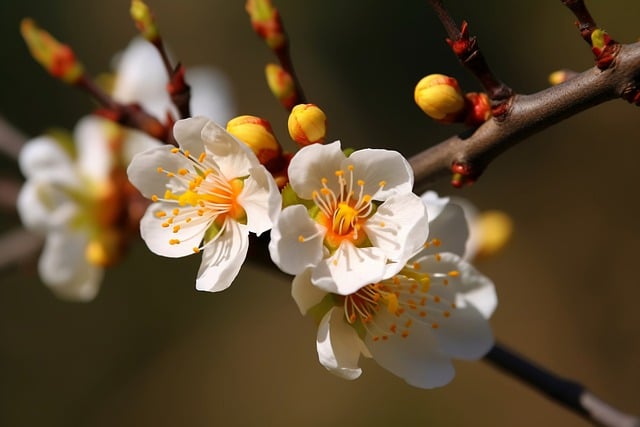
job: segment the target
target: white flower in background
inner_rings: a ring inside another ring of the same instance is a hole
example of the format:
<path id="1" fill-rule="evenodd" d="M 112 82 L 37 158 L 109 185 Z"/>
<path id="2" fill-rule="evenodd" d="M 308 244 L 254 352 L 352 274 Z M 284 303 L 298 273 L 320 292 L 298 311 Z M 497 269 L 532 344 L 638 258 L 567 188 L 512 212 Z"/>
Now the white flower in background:
<path id="1" fill-rule="evenodd" d="M 281 213 L 271 233 L 270 252 L 272 259 L 280 269 L 289 274 L 299 274 L 309 267 L 311 283 L 326 291 L 344 295 L 354 293 L 363 286 L 392 276 L 404 266 L 405 262 L 421 248 L 428 231 L 428 224 L 425 207 L 420 198 L 412 193 L 413 173 L 407 161 L 398 152 L 378 149 L 357 150 L 348 157 L 341 151 L 340 141 L 325 145 L 313 144 L 301 149 L 292 159 L 288 171 L 291 189 L 295 192 L 300 203 L 287 206 Z"/>
<path id="2" fill-rule="evenodd" d="M 295 277 L 292 289 L 293 296 L 303 314 L 310 313 L 318 319 L 317 349 L 320 362 L 331 372 L 346 379 L 354 379 L 360 376 L 361 370 L 358 364 L 360 356 L 373 357 L 380 365 L 414 386 L 428 388 L 443 386 L 452 380 L 455 372 L 451 359 L 477 359 L 485 355 L 494 343 L 488 320 L 498 303 L 492 282 L 460 258 L 468 235 L 463 210 L 430 192 L 424 199 L 430 214 L 430 239 L 419 254 L 413 258 L 393 277 L 369 284 L 348 295 L 339 295 L 321 290 L 312 284 L 310 268 Z"/>
<path id="3" fill-rule="evenodd" d="M 17 208 L 23 223 L 26 228 L 46 237 L 45 244 L 38 266 L 41 279 L 58 296 L 65 299 L 84 301 L 93 299 L 97 293 L 104 273 L 104 267 L 114 262 L 119 257 L 125 239 L 124 232 L 127 205 L 122 185 L 127 185 L 123 167 L 119 163 L 128 161 L 127 155 L 154 144 L 153 140 L 139 133 L 125 132 L 118 126 L 102 118 L 89 116 L 80 120 L 75 128 L 72 141 L 64 141 L 48 136 L 41 136 L 26 143 L 19 156 L 19 164 L 26 181 L 18 197 Z"/>
<path id="4" fill-rule="evenodd" d="M 134 158 L 128 170 L 129 179 L 144 195 L 154 201 L 141 221 L 141 235 L 152 252 L 167 257 L 180 257 L 203 251 L 202 261 L 196 280 L 197 290 L 220 291 L 227 288 L 239 272 L 247 253 L 249 232 L 259 234 L 270 229 L 281 208 L 281 197 L 275 182 L 250 149 L 216 124 L 202 117 L 176 121 L 173 133 L 180 147 L 163 146 L 141 153 Z"/>
<path id="5" fill-rule="evenodd" d="M 144 38 L 138 37 L 132 40 L 124 52 L 115 58 L 114 65 L 116 72 L 115 80 L 112 94 L 115 100 L 125 103 L 139 103 L 142 107 L 160 120 L 164 120 L 169 112 L 178 117 L 176 108 L 172 103 L 166 89 L 168 81 L 168 76 L 162 61 L 155 47 Z M 230 83 L 224 74 L 212 67 L 188 67 L 184 78 L 191 87 L 191 97 L 190 104 L 192 115 L 208 117 L 219 123 L 226 123 L 234 114 L 235 107 L 231 93 Z"/>

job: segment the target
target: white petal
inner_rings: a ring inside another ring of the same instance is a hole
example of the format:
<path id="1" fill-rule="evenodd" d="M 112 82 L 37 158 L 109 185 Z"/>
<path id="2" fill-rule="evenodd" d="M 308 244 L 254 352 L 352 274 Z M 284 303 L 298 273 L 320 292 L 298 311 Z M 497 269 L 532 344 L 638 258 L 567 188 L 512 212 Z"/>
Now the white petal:
<path id="1" fill-rule="evenodd" d="M 292 159 L 289 166 L 288 171 L 291 187 L 298 196 L 304 199 L 311 199 L 312 193 L 322 188 L 321 181 L 324 177 L 328 180 L 327 185 L 331 190 L 337 193 L 339 189 L 338 181 L 335 177 L 335 172 L 340 169 L 345 158 L 341 148 L 340 141 L 336 141 L 332 143 L 324 145 L 318 144 L 312 144 L 305 147 L 298 151 Z"/>
<path id="2" fill-rule="evenodd" d="M 179 206 L 177 204 L 166 202 L 157 202 L 151 204 L 147 209 L 140 223 L 141 236 L 151 251 L 159 255 L 167 257 L 181 257 L 194 254 L 194 247 L 199 247 L 207 229 L 211 223 L 211 219 L 206 217 L 201 219 L 197 214 L 197 208 L 189 206 L 179 207 L 180 211 L 180 216 L 190 217 L 194 220 L 189 223 L 176 221 L 168 227 L 162 227 L 168 217 L 158 218 L 157 212 L 162 211 L 170 215 L 173 209 Z M 172 239 L 176 239 L 181 243 L 175 244 L 169 244 Z M 180 227 L 175 233 L 173 227 L 178 224 Z"/>
<path id="3" fill-rule="evenodd" d="M 406 338 L 396 335 L 389 335 L 387 340 L 378 339 L 374 341 L 372 336 L 367 335 L 365 342 L 377 363 L 394 374 L 402 378 L 411 385 L 422 388 L 433 388 L 445 385 L 453 379 L 455 372 L 449 356 L 439 351 L 437 339 L 433 333 L 431 327 L 420 322 L 414 322 L 409 334 Z M 386 311 L 380 311 L 376 317 L 376 322 L 393 322 L 396 318 L 385 321 L 384 317 L 392 317 Z"/>
<path id="4" fill-rule="evenodd" d="M 429 225 L 424 204 L 419 197 L 412 193 L 392 195 L 382 204 L 378 208 L 375 214 L 364 223 L 363 228 L 373 245 L 383 250 L 389 259 L 403 263 L 409 258 L 422 249 L 429 233 Z"/>
<path id="5" fill-rule="evenodd" d="M 130 129 L 126 129 L 125 138 L 122 148 L 122 157 L 126 165 L 129 165 L 135 155 L 149 149 L 158 147 L 162 145 L 161 142 L 140 131 Z"/>
<path id="6" fill-rule="evenodd" d="M 478 359 L 484 356 L 491 348 L 494 342 L 492 331 L 488 321 L 478 310 L 474 305 L 467 305 L 452 310 L 450 317 L 442 320 L 439 324 L 439 328 L 435 331 L 441 348 L 444 353 L 456 358 L 472 360 Z"/>
<path id="7" fill-rule="evenodd" d="M 208 117 L 218 123 L 225 123 L 233 117 L 236 109 L 230 82 L 227 76 L 219 70 L 211 67 L 189 67 L 186 71 L 185 80 L 191 87 L 191 93 L 190 108 L 193 116 L 203 116 Z"/>
<path id="8" fill-rule="evenodd" d="M 114 99 L 123 103 L 139 103 L 149 112 L 157 118 L 164 119 L 168 111 L 173 110 L 169 95 L 166 90 L 168 79 L 167 73 L 160 57 L 155 47 L 143 38 L 139 37 L 133 39 L 119 58 L 116 68 L 116 79 L 113 92 Z"/>
<path id="9" fill-rule="evenodd" d="M 427 208 L 427 212 L 430 223 L 437 218 L 449 202 L 450 198 L 448 197 L 439 197 L 435 191 L 428 191 L 421 195 L 421 198 L 425 204 Z"/>
<path id="10" fill-rule="evenodd" d="M 175 173 L 181 168 L 192 169 L 192 164 L 180 153 L 171 153 L 173 147 L 166 145 L 147 150 L 136 155 L 127 169 L 127 173 L 130 181 L 145 197 L 150 198 L 154 195 L 162 198 L 167 188 L 176 191 L 186 188 L 186 184 L 182 184 L 178 177 L 170 178 L 164 173 L 158 173 L 158 168 L 160 167 L 168 171 Z"/>
<path id="11" fill-rule="evenodd" d="M 479 216 L 478 208 L 468 200 L 460 197 L 454 197 L 451 202 L 461 207 L 464 212 L 464 214 L 469 231 L 469 235 L 465 246 L 464 259 L 469 260 L 473 260 L 477 253 L 482 242 L 482 232 L 481 228 L 477 226 Z"/>
<path id="12" fill-rule="evenodd" d="M 250 176 L 244 182 L 244 186 L 242 191 L 238 197 L 238 202 L 243 208 L 247 215 L 247 228 L 258 235 L 272 228 L 281 208 L 282 202 L 281 196 L 277 186 L 272 176 L 263 166 L 255 167 L 250 170 Z"/>
<path id="13" fill-rule="evenodd" d="M 429 229 L 429 239 L 436 238 L 440 240 L 440 246 L 431 245 L 424 249 L 424 254 L 431 254 L 443 252 L 449 252 L 457 254 L 461 256 L 465 254 L 465 250 L 469 234 L 469 229 L 463 209 L 459 205 L 452 203 L 448 203 L 442 210 L 438 216 L 432 220 L 430 216 Z"/>
<path id="14" fill-rule="evenodd" d="M 346 295 L 354 293 L 365 285 L 375 283 L 385 278 L 385 271 L 386 257 L 383 251 L 375 247 L 358 248 L 350 242 L 345 240 L 340 245 L 336 251 L 331 257 L 322 260 L 312 272 L 312 284 L 328 292 Z"/>
<path id="15" fill-rule="evenodd" d="M 356 151 L 343 162 L 343 169 L 349 164 L 354 164 L 354 176 L 365 181 L 365 193 L 371 195 L 374 200 L 385 200 L 393 194 L 409 193 L 412 191 L 414 174 L 407 160 L 399 153 L 395 151 L 379 149 L 366 149 Z M 378 183 L 384 180 L 385 184 L 381 189 Z"/>
<path id="16" fill-rule="evenodd" d="M 204 150 L 204 143 L 202 139 L 202 130 L 210 120 L 205 117 L 194 117 L 189 119 L 178 120 L 174 125 L 173 131 L 175 139 L 183 150 L 188 150 L 191 154 L 197 158 Z"/>
<path id="17" fill-rule="evenodd" d="M 117 125 L 103 118 L 95 116 L 86 116 L 77 123 L 74 130 L 74 139 L 77 149 L 77 165 L 83 176 L 88 177 L 97 182 L 103 182 L 108 178 L 114 165 L 115 159 L 111 148 L 109 138 L 114 138 L 114 132 L 121 132 Z"/>
<path id="18" fill-rule="evenodd" d="M 229 133 L 221 126 L 209 120 L 202 129 L 201 135 L 207 154 L 211 156 L 224 176 L 230 179 L 249 175 L 251 168 L 260 166 L 258 159 L 249 147 L 237 139 Z"/>
<path id="19" fill-rule="evenodd" d="M 65 227 L 78 214 L 79 206 L 64 190 L 50 183 L 37 180 L 29 180 L 23 185 L 18 196 L 16 206 L 22 222 L 25 227 L 31 230 L 44 233 L 50 230 Z"/>
<path id="20" fill-rule="evenodd" d="M 299 274 L 308 267 L 313 267 L 319 263 L 323 255 L 323 240 L 326 230 L 310 218 L 306 208 L 302 205 L 294 205 L 286 208 L 281 212 L 274 227 L 271 232 L 271 240 L 269 244 L 270 256 L 274 263 L 283 271 L 289 274 Z M 301 236 L 306 239 L 302 242 L 299 240 Z"/>
<path id="21" fill-rule="evenodd" d="M 27 142 L 22 149 L 19 156 L 19 163 L 20 169 L 25 176 L 29 179 L 33 178 L 67 184 L 76 185 L 79 179 L 75 171 L 75 167 L 70 156 L 55 139 L 47 136 L 41 136 Z"/>
<path id="22" fill-rule="evenodd" d="M 227 219 L 222 233 L 205 247 L 196 282 L 196 289 L 203 291 L 217 292 L 225 289 L 229 287 L 238 274 L 246 256 L 249 244 L 247 227 L 233 220 Z"/>
<path id="23" fill-rule="evenodd" d="M 305 315 L 309 309 L 320 303 L 327 294 L 327 292 L 315 287 L 311 282 L 311 269 L 307 269 L 295 276 L 292 283 L 292 296 L 302 314 Z"/>
<path id="24" fill-rule="evenodd" d="M 456 277 L 449 277 L 450 285 L 442 289 L 448 299 L 455 299 L 455 303 L 461 307 L 471 304 L 487 319 L 491 316 L 497 305 L 497 298 L 493 282 L 477 270 L 470 264 L 462 260 L 458 255 L 450 253 L 442 253 L 439 258 L 432 256 L 421 257 L 416 259 L 421 266 L 421 270 L 431 273 L 437 272 L 442 273 L 446 273 L 453 270 L 457 270 L 460 274 Z M 432 289 L 434 283 L 432 280 Z"/>
<path id="25" fill-rule="evenodd" d="M 85 254 L 88 236 L 82 233 L 69 232 L 54 232 L 47 236 L 44 249 L 39 261 L 39 272 L 42 279 L 58 297 L 69 300 L 78 301 L 88 301 L 93 299 L 98 292 L 103 275 L 103 269 L 91 265 L 86 261 Z"/>
<path id="26" fill-rule="evenodd" d="M 352 380 L 360 376 L 362 371 L 358 366 L 361 344 L 356 332 L 344 319 L 344 313 L 340 308 L 335 307 L 326 313 L 319 325 L 317 337 L 317 350 L 320 363 L 332 373 L 345 379 Z"/>

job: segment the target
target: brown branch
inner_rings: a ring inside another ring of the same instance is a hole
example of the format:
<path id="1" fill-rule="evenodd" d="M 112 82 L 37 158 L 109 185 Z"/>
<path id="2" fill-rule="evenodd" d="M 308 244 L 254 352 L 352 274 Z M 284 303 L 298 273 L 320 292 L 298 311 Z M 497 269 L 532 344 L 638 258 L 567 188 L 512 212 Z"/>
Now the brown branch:
<path id="1" fill-rule="evenodd" d="M 532 135 L 560 121 L 598 104 L 621 97 L 633 103 L 638 97 L 637 81 L 640 77 L 640 42 L 621 46 L 613 66 L 603 71 L 596 67 L 579 74 L 564 83 L 530 95 L 516 95 L 510 101 L 504 119 L 500 121 L 491 119 L 470 134 L 456 135 L 408 159 L 415 172 L 416 191 L 420 191 L 431 181 L 452 171 L 462 175 L 466 181 L 473 181 L 483 172 L 487 165 L 501 153 Z"/>
<path id="2" fill-rule="evenodd" d="M 576 23 L 583 39 L 591 46 L 592 44 L 591 35 L 597 28 L 597 24 L 587 9 L 583 0 L 561 0 L 564 5 L 571 10 L 577 19 Z"/>
<path id="3" fill-rule="evenodd" d="M 0 116 L 0 151 L 12 158 L 17 159 L 22 146 L 27 141 L 27 137 L 9 123 L 4 117 Z"/>
<path id="4" fill-rule="evenodd" d="M 36 254 L 43 244 L 43 238 L 23 229 L 17 228 L 5 232 L 0 235 L 0 271 L 10 267 L 24 263 Z"/>
<path id="5" fill-rule="evenodd" d="M 448 35 L 448 39 L 446 40 L 461 63 L 479 80 L 490 99 L 494 102 L 494 116 L 501 118 L 504 111 L 504 107 L 507 101 L 513 94 L 513 90 L 493 74 L 478 45 L 476 37 L 470 36 L 467 22 L 463 21 L 460 29 L 444 6 L 441 0 L 428 0 L 431 6 L 438 16 Z"/>

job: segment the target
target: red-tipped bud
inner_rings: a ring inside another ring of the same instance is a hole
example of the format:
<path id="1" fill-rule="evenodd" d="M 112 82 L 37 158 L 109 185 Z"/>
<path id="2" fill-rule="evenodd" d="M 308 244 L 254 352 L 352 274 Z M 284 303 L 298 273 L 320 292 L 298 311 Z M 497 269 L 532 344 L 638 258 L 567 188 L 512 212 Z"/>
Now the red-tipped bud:
<path id="1" fill-rule="evenodd" d="M 76 83 L 84 74 L 84 69 L 81 63 L 77 61 L 75 54 L 69 46 L 61 43 L 48 33 L 37 26 L 34 21 L 29 18 L 22 19 L 20 30 L 23 37 L 34 59 L 42 65 L 52 76 L 70 84 Z"/>
<path id="2" fill-rule="evenodd" d="M 460 114 L 464 112 L 465 106 L 465 99 L 461 91 L 456 79 L 440 74 L 433 74 L 425 77 L 419 81 L 415 88 L 414 97 L 416 104 L 430 117 L 443 123 L 451 123 L 459 120 Z"/>
<path id="3" fill-rule="evenodd" d="M 286 43 L 286 36 L 285 36 L 278 10 L 272 4 L 270 0 L 248 0 L 246 4 L 245 8 L 250 17 L 254 31 L 264 40 L 271 49 L 278 50 L 284 47 Z"/>
<path id="4" fill-rule="evenodd" d="M 302 146 L 309 145 L 315 143 L 323 143 L 326 135 L 326 116 L 320 108 L 313 104 L 299 104 L 294 107 L 289 115 L 288 124 L 289 133 L 292 139 Z"/>
<path id="5" fill-rule="evenodd" d="M 492 117 L 491 103 L 487 94 L 479 92 L 472 92 L 464 94 L 467 101 L 467 109 L 465 119 L 465 124 L 472 127 L 476 127 L 484 123 Z"/>
<path id="6" fill-rule="evenodd" d="M 141 35 L 147 40 L 151 42 L 155 42 L 160 38 L 157 26 L 152 12 L 148 6 L 141 0 L 131 0 L 130 15 Z"/>
<path id="7" fill-rule="evenodd" d="M 282 151 L 281 147 L 273 133 L 270 123 L 266 120 L 258 117 L 247 115 L 243 115 L 234 118 L 227 123 L 227 131 L 249 146 L 256 155 L 262 164 L 266 165 L 270 162 L 279 157 Z"/>
<path id="8" fill-rule="evenodd" d="M 275 64 L 268 64 L 265 69 L 265 73 L 268 86 L 272 93 L 287 110 L 291 110 L 295 104 L 297 96 L 294 80 L 290 74 L 280 66 Z"/>

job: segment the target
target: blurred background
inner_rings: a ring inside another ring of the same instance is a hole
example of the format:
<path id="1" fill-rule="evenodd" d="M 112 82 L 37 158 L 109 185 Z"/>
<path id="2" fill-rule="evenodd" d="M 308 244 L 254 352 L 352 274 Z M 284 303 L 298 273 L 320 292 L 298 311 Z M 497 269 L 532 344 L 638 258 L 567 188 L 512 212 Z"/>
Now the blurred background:
<path id="1" fill-rule="evenodd" d="M 124 262 L 109 271 L 98 298 L 89 304 L 59 302 L 38 280 L 35 259 L 0 273 L 0 426 L 81 426 L 330 425 L 371 426 L 384 425 L 583 426 L 587 423 L 482 361 L 456 363 L 458 374 L 450 386 L 430 391 L 414 389 L 367 359 L 362 361 L 363 376 L 351 383 L 328 374 L 317 362 L 314 323 L 300 315 L 289 293 L 289 279 L 272 270 L 249 263 L 229 290 L 219 294 L 200 293 L 193 288 L 199 257 L 178 260 L 155 257 L 139 242 Z M 516 231 L 508 247 L 499 255 L 477 265 L 496 282 L 500 303 L 491 323 L 499 340 L 555 371 L 584 383 L 601 397 L 628 411 L 640 413 L 640 285 L 636 268 L 640 238 L 637 193 L 640 122 L 636 108 L 619 100 L 591 109 L 525 141 L 496 160 L 475 186 L 455 191 L 445 180 L 433 185 L 441 194 L 467 197 L 481 209 L 500 209 L 510 214 Z M 444 32 L 424 0 L 391 1 L 279 0 L 278 5 L 291 39 L 293 58 L 309 100 L 321 106 L 329 118 L 329 140 L 341 139 L 346 146 L 394 148 L 409 156 L 462 129 L 434 124 L 413 104 L 413 86 L 424 75 L 437 72 L 456 76 L 466 91 L 480 88 L 460 66 L 443 41 Z M 136 33 L 128 15 L 129 1 L 102 2 L 92 0 L 0 1 L 2 52 L 0 114 L 31 137 L 53 126 L 70 128 L 94 106 L 87 96 L 50 78 L 29 56 L 18 32 L 20 18 L 29 16 L 71 46 L 94 75 L 110 70 L 110 60 Z M 494 71 L 520 94 L 546 88 L 548 73 L 559 68 L 583 70 L 593 66 L 591 53 L 574 28 L 572 15 L 557 1 L 517 2 L 498 0 L 447 2 L 456 20 L 467 19 Z M 231 78 L 239 113 L 259 115 L 270 120 L 281 141 L 286 141 L 286 114 L 271 97 L 263 81 L 263 66 L 273 58 L 251 29 L 241 0 L 149 0 L 166 41 L 184 65 L 214 64 Z M 640 2 L 618 0 L 588 4 L 597 22 L 620 42 L 636 41 Z M 2 176 L 20 176 L 14 162 L 2 158 Z M 18 225 L 17 215 L 2 213 L 2 232 Z"/>

